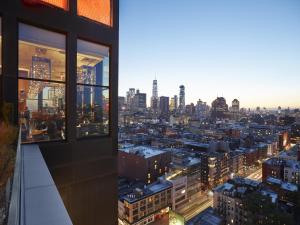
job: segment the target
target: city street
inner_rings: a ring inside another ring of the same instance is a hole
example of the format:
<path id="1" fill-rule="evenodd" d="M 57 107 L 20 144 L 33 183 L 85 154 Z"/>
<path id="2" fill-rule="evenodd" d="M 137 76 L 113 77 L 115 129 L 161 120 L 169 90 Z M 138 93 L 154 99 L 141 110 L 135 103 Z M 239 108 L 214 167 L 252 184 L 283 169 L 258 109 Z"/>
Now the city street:
<path id="1" fill-rule="evenodd" d="M 188 221 L 189 220 L 206 209 L 209 207 L 212 207 L 213 203 L 213 199 L 211 198 L 208 199 L 201 203 L 197 204 L 197 203 L 192 207 L 188 210 L 186 211 L 184 215 L 185 221 Z"/>
<path id="2" fill-rule="evenodd" d="M 262 169 L 258 169 L 258 170 L 254 172 L 248 176 L 246 177 L 249 179 L 256 180 L 257 181 L 261 181 L 262 179 Z"/>
<path id="3" fill-rule="evenodd" d="M 194 200 L 192 205 L 191 203 L 190 206 L 184 209 L 184 211 L 180 213 L 184 216 L 186 222 L 192 218 L 209 207 L 212 207 L 213 205 L 213 199 L 202 196 L 202 199 Z M 262 169 L 259 169 L 257 170 L 248 176 L 247 177 L 247 178 L 258 181 L 261 181 L 262 177 Z"/>

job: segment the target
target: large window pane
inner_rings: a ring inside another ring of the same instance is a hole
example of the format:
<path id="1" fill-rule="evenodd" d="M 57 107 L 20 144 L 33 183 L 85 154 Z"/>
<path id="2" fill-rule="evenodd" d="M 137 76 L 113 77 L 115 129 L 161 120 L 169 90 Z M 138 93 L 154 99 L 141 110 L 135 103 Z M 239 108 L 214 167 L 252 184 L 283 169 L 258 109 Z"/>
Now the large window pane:
<path id="1" fill-rule="evenodd" d="M 96 136 L 107 135 L 109 132 L 109 92 L 108 88 L 84 85 L 77 85 L 77 137 Z"/>
<path id="2" fill-rule="evenodd" d="M 78 48 L 77 53 L 77 83 L 84 84 L 88 84 L 105 86 L 109 86 L 109 48 L 105 46 L 96 44 L 78 39 L 77 44 Z"/>
<path id="3" fill-rule="evenodd" d="M 92 20 L 111 26 L 111 0 L 77 0 L 77 9 L 78 15 L 83 16 Z"/>
<path id="4" fill-rule="evenodd" d="M 22 131 L 22 142 L 29 142 L 60 140 L 65 139 L 65 67 L 65 36 L 63 35 L 24 24 L 19 24 L 19 80 L 18 84 L 19 110 L 19 120 Z"/>
<path id="5" fill-rule="evenodd" d="M 22 138 L 23 142 L 32 142 L 65 139 L 65 86 L 66 85 L 52 82 L 45 82 L 33 80 L 27 80 L 19 79 L 19 117 L 22 134 Z"/>
<path id="6" fill-rule="evenodd" d="M 23 24 L 20 24 L 19 39 L 19 77 L 37 79 L 50 80 L 61 81 L 65 81 L 65 61 L 66 57 L 65 50 L 65 37 L 64 35 L 41 29 L 31 26 Z"/>

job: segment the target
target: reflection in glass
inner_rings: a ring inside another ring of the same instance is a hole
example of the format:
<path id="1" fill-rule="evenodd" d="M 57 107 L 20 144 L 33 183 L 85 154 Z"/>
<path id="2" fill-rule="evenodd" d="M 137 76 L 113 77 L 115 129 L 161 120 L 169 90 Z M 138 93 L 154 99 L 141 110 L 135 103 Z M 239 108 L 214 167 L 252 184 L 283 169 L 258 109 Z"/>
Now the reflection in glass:
<path id="1" fill-rule="evenodd" d="M 77 137 L 93 136 L 106 135 L 109 133 L 109 92 L 107 88 L 100 87 L 94 86 L 81 85 L 77 85 Z"/>
<path id="2" fill-rule="evenodd" d="M 77 9 L 78 15 L 83 16 L 92 20 L 111 26 L 111 0 L 77 0 Z"/>
<path id="3" fill-rule="evenodd" d="M 19 101 L 19 116 L 20 126 L 22 130 L 22 138 L 23 142 L 29 142 L 53 140 L 65 139 L 65 86 L 66 85 L 52 82 L 44 82 L 33 80 L 27 80 L 19 79 L 18 97 Z"/>
<path id="4" fill-rule="evenodd" d="M 107 135 L 109 132 L 109 49 L 108 47 L 81 40 L 77 40 L 77 45 L 77 116 L 77 137 L 96 136 Z"/>
<path id="5" fill-rule="evenodd" d="M 65 36 L 60 34 L 38 28 L 24 24 L 19 24 L 19 79 L 18 85 L 19 103 L 19 121 L 22 132 L 22 142 L 31 142 L 57 140 L 65 139 L 65 50 Z"/>
<path id="6" fill-rule="evenodd" d="M 87 84 L 105 86 L 109 86 L 109 48 L 105 46 L 96 44 L 78 39 L 77 44 L 77 83 L 83 84 Z"/>

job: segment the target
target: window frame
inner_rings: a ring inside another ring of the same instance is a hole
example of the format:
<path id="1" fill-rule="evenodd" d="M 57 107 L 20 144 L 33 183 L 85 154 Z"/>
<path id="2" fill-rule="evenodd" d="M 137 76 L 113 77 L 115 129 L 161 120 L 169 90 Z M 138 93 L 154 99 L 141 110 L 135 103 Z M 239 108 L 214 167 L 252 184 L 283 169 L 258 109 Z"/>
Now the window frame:
<path id="1" fill-rule="evenodd" d="M 84 41 L 87 42 L 94 44 L 101 45 L 108 48 L 109 55 L 108 56 L 109 61 L 108 68 L 109 66 L 108 81 L 108 86 L 102 85 L 92 84 L 88 84 L 78 83 L 77 80 L 77 72 L 76 73 L 76 86 L 75 88 L 77 92 L 77 86 L 90 86 L 95 87 L 106 88 L 108 91 L 108 100 L 109 104 L 108 111 L 108 133 L 106 134 L 98 135 L 94 135 L 78 137 L 77 132 L 77 123 L 75 128 L 76 130 L 76 140 L 83 140 L 107 138 L 112 136 L 112 127 L 111 129 L 112 123 L 111 117 L 112 107 L 112 91 L 111 84 L 112 80 L 111 76 L 112 62 L 112 47 L 109 45 L 93 40 L 91 40 L 81 36 L 77 36 L 76 39 L 76 49 L 75 47 L 76 53 L 76 57 L 75 64 L 76 72 L 77 70 L 77 64 L 78 44 L 78 40 Z M 77 94 L 76 97 L 76 101 L 75 103 L 76 107 L 76 111 L 77 109 Z M 77 119 L 77 114 L 76 116 L 76 121 Z"/>
<path id="2" fill-rule="evenodd" d="M 68 134 L 67 119 L 69 115 L 68 110 L 68 102 L 69 104 L 68 98 L 69 80 L 69 76 L 68 65 L 69 67 L 68 53 L 69 49 L 68 48 L 68 34 L 65 32 L 60 31 L 53 29 L 49 26 L 40 26 L 40 25 L 21 20 L 17 20 L 18 33 L 17 35 L 18 39 L 17 40 L 17 54 L 18 52 L 17 59 L 17 77 L 16 75 L 17 83 L 17 91 L 18 93 L 17 106 L 19 106 L 19 80 L 35 81 L 42 82 L 50 83 L 63 84 L 64 86 L 64 99 L 65 103 L 64 110 L 65 116 L 64 120 L 65 130 L 65 138 L 63 139 L 58 139 L 39 141 L 23 142 L 23 140 L 21 140 L 22 145 L 23 144 L 29 144 L 56 143 L 64 143 L 68 142 Z M 34 78 L 19 77 L 19 69 L 20 59 L 19 55 L 20 51 L 20 25 L 23 24 L 36 28 L 48 31 L 59 34 L 64 36 L 65 42 L 64 40 L 65 47 L 64 52 L 65 50 L 65 77 L 63 81 L 57 80 L 42 79 Z M 20 121 L 19 112 L 18 113 L 18 125 L 20 125 Z M 57 7 L 53 6 L 53 7 L 61 9 L 62 8 Z M 67 11 L 63 9 L 62 9 L 62 10 Z"/>

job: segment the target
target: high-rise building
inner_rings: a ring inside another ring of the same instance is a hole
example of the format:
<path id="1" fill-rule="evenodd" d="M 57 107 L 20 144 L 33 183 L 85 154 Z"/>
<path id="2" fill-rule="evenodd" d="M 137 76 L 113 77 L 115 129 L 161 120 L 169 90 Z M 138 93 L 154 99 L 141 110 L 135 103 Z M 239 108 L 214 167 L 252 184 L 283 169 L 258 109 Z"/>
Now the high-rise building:
<path id="1" fill-rule="evenodd" d="M 204 103 L 200 98 L 197 102 L 196 108 L 195 111 L 196 109 L 196 114 L 198 118 L 199 119 L 204 118 L 208 111 L 208 107 L 205 101 Z"/>
<path id="2" fill-rule="evenodd" d="M 24 214 L 14 216 L 20 219 L 20 223 L 37 224 L 71 224 L 61 220 L 61 213 L 65 207 L 73 223 L 79 225 L 102 224 L 117 224 L 117 151 L 118 97 L 117 93 L 118 85 L 118 49 L 119 35 L 118 0 L 85 1 L 79 0 L 61 0 L 57 1 L 49 0 L 10 0 L 0 2 L 0 20 L 2 32 L 0 30 L 0 103 L 10 104 L 12 122 L 19 126 L 21 131 L 21 152 L 27 152 L 31 156 L 23 159 L 30 163 L 31 170 L 20 165 L 24 185 L 17 186 L 18 191 L 23 193 L 20 204 L 20 211 L 25 206 Z M 58 208 L 52 208 L 59 199 L 63 199 L 64 205 L 60 204 Z M 53 179 L 49 184 L 50 172 Z M 47 166 L 49 171 L 42 173 Z M 45 160 L 46 164 L 41 163 L 40 159 Z M 26 218 L 26 222 L 22 222 L 22 217 Z M 40 157 L 31 157 L 36 154 Z"/>
<path id="3" fill-rule="evenodd" d="M 126 99 L 127 109 L 132 110 L 133 110 L 134 104 L 135 88 L 130 88 L 128 92 L 127 90 L 126 97 Z"/>
<path id="4" fill-rule="evenodd" d="M 166 116 L 169 114 L 169 97 L 161 96 L 159 102 L 159 106 L 161 115 Z"/>
<path id="5" fill-rule="evenodd" d="M 211 112 L 211 117 L 214 119 L 221 119 L 225 118 L 228 111 L 228 104 L 227 106 L 225 98 L 221 97 L 217 97 L 212 103 Z"/>
<path id="6" fill-rule="evenodd" d="M 124 96 L 119 96 L 118 99 L 118 110 L 120 111 L 124 111 L 126 108 L 126 101 Z"/>
<path id="7" fill-rule="evenodd" d="M 137 89 L 135 96 L 134 94 L 133 106 L 134 110 L 139 111 L 144 111 L 146 108 L 146 93 L 140 93 L 139 89 L 138 91 Z"/>
<path id="8" fill-rule="evenodd" d="M 158 88 L 157 81 L 156 79 L 154 80 L 153 81 L 152 92 L 151 103 L 151 107 L 153 111 L 157 111 L 159 106 L 158 92 Z"/>
<path id="9" fill-rule="evenodd" d="M 237 113 L 238 113 L 240 108 L 240 104 L 238 100 L 236 99 L 235 98 L 232 102 L 232 112 Z"/>
<path id="10" fill-rule="evenodd" d="M 183 113 L 185 109 L 185 87 L 184 85 L 180 85 L 179 98 L 179 109 L 181 113 Z"/>
<path id="11" fill-rule="evenodd" d="M 171 98 L 170 105 L 170 111 L 175 112 L 176 112 L 176 111 L 178 107 L 178 99 L 177 95 L 173 95 L 175 96 Z"/>

